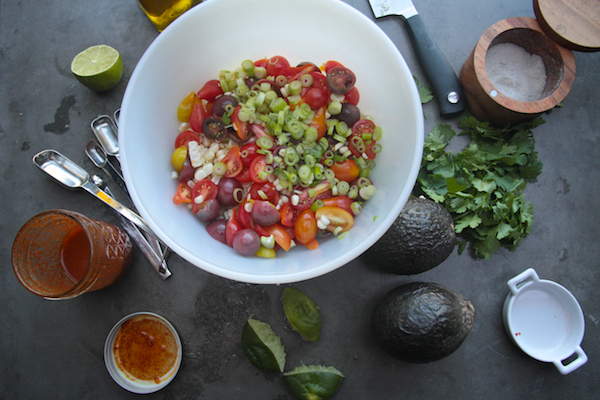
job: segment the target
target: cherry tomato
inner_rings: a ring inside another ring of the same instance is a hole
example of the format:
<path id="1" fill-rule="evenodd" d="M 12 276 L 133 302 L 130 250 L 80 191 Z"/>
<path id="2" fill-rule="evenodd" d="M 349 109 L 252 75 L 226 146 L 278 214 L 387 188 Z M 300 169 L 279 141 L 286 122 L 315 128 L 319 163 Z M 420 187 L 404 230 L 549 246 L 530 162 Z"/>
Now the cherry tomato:
<path id="1" fill-rule="evenodd" d="M 236 251 L 239 254 L 243 256 L 251 256 L 255 254 L 261 247 L 260 238 L 258 234 L 253 230 L 249 229 L 242 229 L 235 234 L 232 242 L 232 246 Z"/>
<path id="2" fill-rule="evenodd" d="M 268 76 L 274 76 L 276 77 L 281 74 L 282 71 L 290 66 L 290 65 L 287 59 L 281 56 L 274 56 L 269 59 L 266 67 Z"/>
<path id="3" fill-rule="evenodd" d="M 223 158 L 222 162 L 226 165 L 227 168 L 225 173 L 223 176 L 227 178 L 231 178 L 235 177 L 240 174 L 243 168 L 242 160 L 240 156 L 240 150 L 238 146 L 234 145 L 235 146 L 231 147 L 227 155 Z"/>
<path id="4" fill-rule="evenodd" d="M 171 163 L 174 169 L 178 172 L 180 172 L 183 168 L 185 162 L 187 158 L 187 148 L 183 146 L 181 146 L 174 150 L 171 157 Z"/>
<path id="5" fill-rule="evenodd" d="M 267 164 L 265 155 L 260 155 L 255 157 L 251 163 L 249 169 L 251 178 L 254 182 L 259 183 L 264 183 L 267 181 L 267 177 L 261 178 L 261 172 L 265 171 Z"/>
<path id="6" fill-rule="evenodd" d="M 354 215 L 351 206 L 354 201 L 347 196 L 335 196 L 327 199 L 322 199 L 324 206 L 328 206 L 341 208 Z"/>
<path id="7" fill-rule="evenodd" d="M 177 189 L 176 194 L 174 195 L 173 202 L 176 204 L 192 203 L 192 189 L 185 183 L 179 183 Z"/>
<path id="8" fill-rule="evenodd" d="M 314 250 L 318 249 L 319 245 L 319 242 L 315 239 L 313 239 L 307 243 L 304 244 L 306 247 L 312 250 Z"/>
<path id="9" fill-rule="evenodd" d="M 280 74 L 286 77 L 288 83 L 294 80 L 299 80 L 302 75 L 315 71 L 315 66 L 312 64 L 305 64 L 305 65 L 294 67 L 289 67 L 281 71 Z"/>
<path id="10" fill-rule="evenodd" d="M 192 92 L 181 102 L 178 108 L 177 112 L 178 120 L 181 122 L 188 122 L 194 105 L 194 100 L 196 96 L 194 92 Z"/>
<path id="11" fill-rule="evenodd" d="M 236 179 L 241 183 L 245 183 L 252 182 L 252 180 L 250 176 L 249 167 L 244 167 L 240 173 L 236 176 Z"/>
<path id="12" fill-rule="evenodd" d="M 231 121 L 234 129 L 241 140 L 245 139 L 248 133 L 249 125 L 247 121 L 241 121 L 239 118 L 239 112 L 243 106 L 239 105 L 235 107 L 235 108 L 231 116 Z"/>
<path id="13" fill-rule="evenodd" d="M 320 71 L 316 71 L 311 73 L 311 75 L 313 78 L 313 82 L 312 87 L 321 89 L 326 92 L 326 93 L 328 97 L 332 94 L 328 86 L 326 78 Z"/>
<path id="14" fill-rule="evenodd" d="M 281 225 L 277 223 L 263 228 L 269 235 L 273 235 L 275 241 L 285 252 L 289 251 L 291 244 L 291 238 L 289 234 Z"/>
<path id="15" fill-rule="evenodd" d="M 261 237 L 266 237 L 270 236 L 265 229 L 261 226 L 257 224 L 255 224 L 254 227 L 254 231 Z"/>
<path id="16" fill-rule="evenodd" d="M 327 71 L 327 77 L 326 75 L 327 83 L 329 88 L 333 93 L 340 94 L 346 94 L 353 88 L 356 81 L 356 78 L 353 72 L 349 69 L 342 66 L 336 66 Z"/>
<path id="17" fill-rule="evenodd" d="M 299 211 L 293 207 L 290 202 L 285 202 L 280 208 L 281 220 L 281 224 L 286 227 L 294 227 L 295 222 L 299 213 Z"/>
<path id="18" fill-rule="evenodd" d="M 323 216 L 327 218 L 330 222 L 326 229 L 329 231 L 334 232 L 337 228 L 341 228 L 340 234 L 351 229 L 354 223 L 354 219 L 352 214 L 340 207 L 325 206 L 318 209 L 315 214 L 315 218 L 318 220 Z"/>
<path id="19" fill-rule="evenodd" d="M 260 148 L 256 142 L 250 142 L 252 143 L 247 143 L 242 146 L 240 150 L 240 154 L 244 166 L 249 167 L 252 161 L 255 157 L 259 155 L 257 152 Z"/>
<path id="20" fill-rule="evenodd" d="M 227 244 L 225 231 L 226 231 L 227 222 L 223 219 L 217 219 L 208 224 L 206 229 L 210 236 L 216 240 L 222 243 Z"/>
<path id="21" fill-rule="evenodd" d="M 209 115 L 204 119 L 202 127 L 205 137 L 211 140 L 220 142 L 228 137 L 226 125 L 220 117 L 211 115 Z"/>
<path id="22" fill-rule="evenodd" d="M 299 196 L 299 200 L 297 205 L 295 207 L 296 209 L 303 210 L 311 207 L 311 206 L 318 197 L 320 195 L 328 191 L 329 191 L 329 182 L 325 180 L 321 182 L 314 187 L 309 187 L 305 188 Z M 311 197 L 311 191 L 313 195 Z"/>
<path id="23" fill-rule="evenodd" d="M 254 62 L 254 64 L 255 67 L 262 67 L 266 69 L 267 68 L 268 60 L 266 59 L 261 59 Z"/>
<path id="24" fill-rule="evenodd" d="M 353 159 L 349 158 L 345 160 L 340 162 L 335 162 L 330 168 L 334 173 L 336 178 L 343 181 L 350 182 L 354 181 L 360 174 L 360 170 L 356 163 Z"/>
<path id="25" fill-rule="evenodd" d="M 211 200 L 216 198 L 218 189 L 215 183 L 208 179 L 204 179 L 196 183 L 192 191 L 192 211 L 194 215 L 202 208 Z M 202 195 L 202 202 L 197 203 L 195 199 Z"/>
<path id="26" fill-rule="evenodd" d="M 237 211 L 234 207 L 232 215 L 227 223 L 225 230 L 226 242 L 229 246 L 233 247 L 233 240 L 236 233 L 243 229 L 244 229 L 237 219 Z"/>
<path id="27" fill-rule="evenodd" d="M 194 141 L 199 142 L 199 137 L 194 131 L 188 130 L 183 132 L 182 132 L 176 137 L 175 142 L 175 148 L 183 147 L 187 148 L 190 141 Z"/>
<path id="28" fill-rule="evenodd" d="M 203 132 L 203 122 L 207 114 L 206 110 L 205 110 L 201 100 L 196 97 L 194 101 L 194 104 L 189 120 L 190 127 L 193 131 L 201 133 Z"/>
<path id="29" fill-rule="evenodd" d="M 370 161 L 375 158 L 377 154 L 373 151 L 373 147 L 377 142 L 373 140 L 365 140 L 362 135 L 365 133 L 373 134 L 375 127 L 375 125 L 371 120 L 361 119 L 354 124 L 352 128 L 352 133 L 349 139 L 349 148 L 354 156 L 358 157 L 362 157 L 363 152 L 367 157 Z M 362 152 L 353 144 L 353 137 L 359 137 L 363 140 L 364 144 L 364 148 Z"/>
<path id="30" fill-rule="evenodd" d="M 239 209 L 238 207 L 237 219 L 241 226 L 245 228 L 252 229 L 254 229 L 254 222 L 251 216 L 251 213 L 247 212 L 245 208 L 245 205 L 249 203 L 252 204 L 254 203 L 252 201 L 248 202 L 241 203 Z"/>
<path id="31" fill-rule="evenodd" d="M 329 102 L 329 97 L 328 93 L 321 89 L 316 87 L 310 87 L 303 96 L 300 103 L 305 103 L 309 105 L 313 109 L 320 108 L 326 106 Z"/>
<path id="32" fill-rule="evenodd" d="M 203 99 L 213 103 L 217 96 L 224 94 L 220 84 L 219 80 L 214 79 L 206 82 L 202 88 L 198 91 L 197 96 L 199 99 Z"/>
<path id="33" fill-rule="evenodd" d="M 343 66 L 340 62 L 332 60 L 328 60 L 324 65 L 324 69 L 326 73 L 331 69 L 334 67 L 340 66 L 343 67 Z"/>
<path id="34" fill-rule="evenodd" d="M 305 209 L 299 214 L 294 227 L 294 235 L 297 241 L 302 244 L 306 244 L 314 240 L 318 232 L 317 221 L 315 217 L 315 213 L 309 209 Z"/>
<path id="35" fill-rule="evenodd" d="M 267 198 L 266 200 L 270 202 L 274 205 L 277 205 L 279 201 L 279 194 L 274 185 L 270 182 L 267 181 L 262 183 L 254 183 L 251 187 L 249 193 L 251 198 L 257 200 L 265 200 L 259 193 L 260 190 Z"/>
<path id="36" fill-rule="evenodd" d="M 357 106 L 359 102 L 360 98 L 360 95 L 358 90 L 355 85 L 354 87 L 344 95 L 345 97 L 345 101 L 355 106 Z"/>
<path id="37" fill-rule="evenodd" d="M 325 122 L 326 118 L 326 107 L 322 105 L 315 114 L 314 118 L 309 124 L 309 126 L 313 127 L 317 130 L 318 134 L 318 139 L 324 137 L 327 131 L 327 126 Z M 315 88 L 311 89 L 312 90 Z M 315 89 L 318 90 L 320 89 Z"/>
<path id="38" fill-rule="evenodd" d="M 280 219 L 280 213 L 271 202 L 267 201 L 260 200 L 256 200 L 253 204 L 251 214 L 253 221 L 257 224 L 261 226 L 268 226 L 277 223 Z"/>

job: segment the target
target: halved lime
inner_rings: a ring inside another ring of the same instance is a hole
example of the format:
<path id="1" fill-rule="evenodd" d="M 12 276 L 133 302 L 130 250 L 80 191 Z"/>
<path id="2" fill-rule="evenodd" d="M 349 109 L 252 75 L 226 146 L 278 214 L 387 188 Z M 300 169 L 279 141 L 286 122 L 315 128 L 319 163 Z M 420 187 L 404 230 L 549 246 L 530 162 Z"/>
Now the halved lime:
<path id="1" fill-rule="evenodd" d="M 123 63 L 118 51 L 111 47 L 106 45 L 97 45 L 88 48 L 75 56 L 71 64 L 71 70 L 76 79 L 90 89 L 96 91 L 105 91 L 114 87 L 121 80 L 123 72 Z"/>
<path id="2" fill-rule="evenodd" d="M 345 377 L 339 370 L 331 366 L 327 367 L 320 365 L 301 365 L 293 370 L 283 374 L 294 395 L 299 399 L 304 400 L 323 400 L 331 398 L 340 387 Z"/>
<path id="3" fill-rule="evenodd" d="M 269 324 L 250 318 L 247 321 L 243 329 L 242 338 L 242 346 L 245 353 L 252 364 L 259 368 L 271 371 L 279 372 L 283 372 L 285 364 L 286 355 L 280 339 L 272 329 Z"/>
<path id="4" fill-rule="evenodd" d="M 322 324 L 320 312 L 318 307 L 311 298 L 301 291 L 297 289 L 288 286 L 284 289 L 282 298 L 284 311 L 287 318 L 293 329 L 299 333 L 304 340 L 313 342 L 317 342 L 320 338 Z"/>

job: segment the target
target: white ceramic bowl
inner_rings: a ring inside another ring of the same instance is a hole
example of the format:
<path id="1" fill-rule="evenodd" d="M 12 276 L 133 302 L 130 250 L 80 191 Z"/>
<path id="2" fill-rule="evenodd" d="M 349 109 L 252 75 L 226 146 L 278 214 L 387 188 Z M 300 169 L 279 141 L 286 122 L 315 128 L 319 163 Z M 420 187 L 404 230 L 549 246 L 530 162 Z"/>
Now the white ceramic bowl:
<path id="1" fill-rule="evenodd" d="M 252 283 L 277 284 L 306 280 L 325 274 L 353 260 L 371 246 L 386 232 L 402 209 L 414 186 L 421 161 L 424 133 L 422 108 L 412 74 L 394 44 L 374 22 L 356 9 L 338 0 L 211 0 L 194 7 L 164 30 L 146 51 L 133 72 L 123 99 L 119 123 L 119 142 L 122 166 L 131 196 L 139 212 L 158 236 L 179 255 L 191 263 L 211 273 L 234 280 Z M 287 253 L 280 251 L 275 259 L 241 257 L 232 249 L 212 239 L 188 209 L 171 202 L 177 185 L 171 178 L 170 158 L 179 124 L 176 115 L 178 104 L 192 91 L 197 91 L 207 80 L 217 78 L 219 70 L 236 68 L 245 59 L 255 60 L 281 54 L 293 64 L 305 61 L 321 64 L 328 60 L 337 60 L 354 71 L 361 96 L 359 106 L 362 112 L 373 116 L 376 124 L 383 128 L 382 151 L 376 159 L 377 166 L 372 177 L 378 192 L 368 203 L 347 237 L 341 241 L 333 237 L 322 240 L 319 249 L 314 251 L 298 247 Z"/>
<path id="2" fill-rule="evenodd" d="M 513 341 L 529 356 L 543 362 L 552 362 L 563 375 L 569 374 L 587 362 L 588 358 L 581 346 L 585 330 L 584 314 L 577 300 L 567 289 L 555 282 L 540 279 L 534 269 L 529 268 L 507 282 L 510 290 L 503 307 L 503 319 L 506 331 Z"/>

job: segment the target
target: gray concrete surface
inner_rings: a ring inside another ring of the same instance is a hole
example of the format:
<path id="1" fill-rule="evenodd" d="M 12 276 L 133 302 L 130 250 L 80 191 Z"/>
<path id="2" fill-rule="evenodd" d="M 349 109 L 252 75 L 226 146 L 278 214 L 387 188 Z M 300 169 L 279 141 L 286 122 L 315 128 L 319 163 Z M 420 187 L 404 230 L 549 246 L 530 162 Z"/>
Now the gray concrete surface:
<path id="1" fill-rule="evenodd" d="M 133 266 L 124 280 L 115 286 L 68 301 L 50 302 L 28 293 L 15 279 L 10 258 L 12 243 L 20 227 L 34 214 L 53 208 L 64 208 L 117 224 L 110 210 L 85 192 L 62 189 L 31 164 L 32 155 L 45 148 L 55 148 L 90 170 L 95 171 L 82 150 L 92 135 L 88 125 L 95 116 L 117 110 L 131 72 L 149 44 L 158 34 L 133 0 L 32 1 L 0 1 L 0 228 L 1 234 L 0 305 L 0 399 L 65 399 L 136 398 L 112 381 L 103 363 L 103 345 L 110 328 L 122 317 L 135 311 L 153 311 L 166 317 L 177 326 L 185 343 L 183 365 L 174 382 L 148 399 L 260 399 L 281 400 L 293 398 L 284 381 L 276 374 L 259 372 L 246 359 L 240 345 L 241 328 L 249 314 L 271 323 L 286 345 L 289 366 L 318 363 L 334 365 L 347 376 L 335 399 L 590 399 L 599 397 L 600 355 L 599 249 L 600 225 L 600 159 L 597 155 L 600 137 L 600 54 L 576 52 L 577 76 L 572 90 L 561 108 L 544 117 L 547 123 L 535 129 L 536 147 L 544 167 L 537 183 L 528 186 L 526 196 L 535 206 L 534 230 L 515 252 L 502 250 L 488 262 L 455 253 L 436 269 L 411 277 L 387 275 L 370 270 L 359 259 L 323 277 L 293 285 L 309 294 L 321 308 L 324 328 L 320 343 L 302 343 L 294 333 L 284 328 L 280 298 L 283 287 L 243 284 L 212 276 L 173 255 L 168 262 L 174 275 L 165 282 L 156 275 L 136 247 Z M 469 297 L 477 310 L 476 323 L 463 345 L 447 359 L 424 365 L 406 364 L 386 355 L 374 344 L 369 331 L 369 316 L 376 301 L 394 286 L 416 280 L 440 283 Z M 532 360 L 511 343 L 502 326 L 501 307 L 508 291 L 506 281 L 531 266 L 544 278 L 559 282 L 577 297 L 584 311 L 586 327 L 582 346 L 589 356 L 588 363 L 568 376 L 561 376 L 553 365 Z M 414 0 L 428 28 L 457 73 L 482 33 L 494 23 L 511 16 L 533 16 L 532 3 L 525 0 Z M 73 79 L 68 68 L 75 54 L 88 46 L 101 43 L 112 45 L 121 52 L 125 65 L 125 79 L 113 90 L 102 95 L 91 92 Z M 426 84 L 405 31 L 399 20 L 387 18 L 376 22 L 397 45 L 415 75 Z M 427 134 L 440 120 L 434 102 L 425 106 Z M 367 0 L 348 0 L 351 5 L 373 19 Z"/>

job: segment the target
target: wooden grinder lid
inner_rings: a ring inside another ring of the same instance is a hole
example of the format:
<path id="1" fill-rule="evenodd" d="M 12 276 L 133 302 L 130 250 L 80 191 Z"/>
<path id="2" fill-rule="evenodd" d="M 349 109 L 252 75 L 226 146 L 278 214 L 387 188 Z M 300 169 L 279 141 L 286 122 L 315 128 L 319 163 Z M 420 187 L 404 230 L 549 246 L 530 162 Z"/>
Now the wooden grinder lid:
<path id="1" fill-rule="evenodd" d="M 554 41 L 560 45 L 569 49 L 577 51 L 590 52 L 600 51 L 600 0 L 534 0 L 534 11 L 539 24 L 545 33 Z"/>

